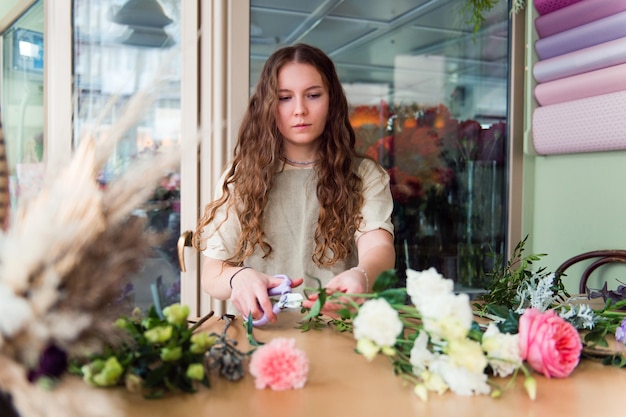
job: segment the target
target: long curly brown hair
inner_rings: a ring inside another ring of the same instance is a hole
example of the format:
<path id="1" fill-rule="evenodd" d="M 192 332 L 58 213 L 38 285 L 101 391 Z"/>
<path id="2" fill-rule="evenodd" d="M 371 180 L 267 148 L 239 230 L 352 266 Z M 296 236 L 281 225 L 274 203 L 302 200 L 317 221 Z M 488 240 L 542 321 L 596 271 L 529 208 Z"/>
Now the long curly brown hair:
<path id="1" fill-rule="evenodd" d="M 267 204 L 268 192 L 272 186 L 275 174 L 283 164 L 283 137 L 279 131 L 276 118 L 278 99 L 278 75 L 282 67 L 288 63 L 311 64 L 320 73 L 329 93 L 329 107 L 325 128 L 319 139 L 318 155 L 320 160 L 315 167 L 318 179 L 316 192 L 320 205 L 320 211 L 315 233 L 315 250 L 311 258 L 318 266 L 330 266 L 351 255 L 354 235 L 362 220 L 360 210 L 363 204 L 362 181 L 356 172 L 358 158 L 365 157 L 355 151 L 355 133 L 349 121 L 348 102 L 332 61 L 324 52 L 317 48 L 306 44 L 297 44 L 280 49 L 273 53 L 265 63 L 254 93 L 250 100 L 240 128 L 233 161 L 226 175 L 220 198 L 207 205 L 196 229 L 194 246 L 199 249 L 203 248 L 204 241 L 201 237 L 205 226 L 214 221 L 216 210 L 225 204 L 236 213 L 240 221 L 242 229 L 234 256 L 226 261 L 233 264 L 241 264 L 246 257 L 250 256 L 258 245 L 266 256 L 273 250 L 264 237 L 263 212 Z"/>

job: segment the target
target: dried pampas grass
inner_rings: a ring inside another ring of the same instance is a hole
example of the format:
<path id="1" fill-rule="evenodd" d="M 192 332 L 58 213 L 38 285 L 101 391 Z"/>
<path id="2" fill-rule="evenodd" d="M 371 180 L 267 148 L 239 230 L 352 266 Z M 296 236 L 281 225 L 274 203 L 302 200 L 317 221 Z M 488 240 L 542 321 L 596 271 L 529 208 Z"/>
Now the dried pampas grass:
<path id="1" fill-rule="evenodd" d="M 115 135 L 107 142 L 99 143 L 88 137 L 82 140 L 68 165 L 44 185 L 43 190 L 19 210 L 0 237 L 0 359 L 5 362 L 0 371 L 0 389 L 12 392 L 18 410 L 29 408 L 38 387 L 32 384 L 28 396 L 22 391 L 30 386 L 26 380 L 27 370 L 36 366 L 44 349 L 53 344 L 71 355 L 96 351 L 115 337 L 114 318 L 120 314 L 118 299 L 128 278 L 141 268 L 142 262 L 162 237 L 147 230 L 146 219 L 132 215 L 133 210 L 149 198 L 163 172 L 176 166 L 181 161 L 177 151 L 153 155 L 140 160 L 103 190 L 98 185 L 97 176 L 113 150 L 115 141 L 137 121 L 141 109 L 146 107 L 152 97 L 146 93 L 140 93 L 132 98 L 124 115 L 115 128 Z M 45 412 L 33 415 L 53 415 L 49 397 Z M 69 410 L 62 415 L 72 416 Z M 49 394 L 41 391 L 42 398 Z"/>

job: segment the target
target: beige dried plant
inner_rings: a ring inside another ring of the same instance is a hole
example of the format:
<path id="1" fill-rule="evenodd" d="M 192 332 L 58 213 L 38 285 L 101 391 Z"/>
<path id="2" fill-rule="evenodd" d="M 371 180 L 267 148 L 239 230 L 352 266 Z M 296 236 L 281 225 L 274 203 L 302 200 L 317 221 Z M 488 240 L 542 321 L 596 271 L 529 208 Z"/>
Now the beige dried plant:
<path id="1" fill-rule="evenodd" d="M 144 218 L 133 216 L 132 212 L 150 196 L 163 172 L 176 166 L 181 159 L 177 151 L 141 158 L 103 190 L 97 183 L 97 176 L 125 131 L 136 123 L 143 109 L 151 102 L 151 95 L 144 91 L 131 98 L 126 111 L 113 130 L 114 134 L 105 142 L 99 143 L 89 136 L 82 139 L 68 165 L 47 182 L 40 193 L 18 210 L 0 236 L 0 359 L 4 364 L 0 370 L 0 389 L 5 391 L 20 390 L 12 394 L 19 410 L 39 415 L 51 415 L 51 404 L 41 414 L 34 408 L 32 395 L 49 396 L 32 385 L 33 392 L 25 395 L 27 370 L 36 366 L 43 350 L 52 344 L 66 351 L 70 355 L 95 352 L 115 337 L 114 319 L 121 313 L 121 303 L 116 303 L 129 276 L 140 269 L 143 261 L 162 237 L 148 230 Z M 65 408 L 65 416 L 73 416 L 71 408 Z"/>

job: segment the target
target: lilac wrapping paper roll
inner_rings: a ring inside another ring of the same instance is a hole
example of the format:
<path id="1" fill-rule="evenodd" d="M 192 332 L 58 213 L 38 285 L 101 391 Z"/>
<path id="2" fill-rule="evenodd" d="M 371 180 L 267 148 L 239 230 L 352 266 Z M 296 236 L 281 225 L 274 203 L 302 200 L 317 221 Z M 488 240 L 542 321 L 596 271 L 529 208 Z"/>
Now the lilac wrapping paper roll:
<path id="1" fill-rule="evenodd" d="M 545 15 L 556 11 L 565 7 L 567 7 L 573 4 L 582 1 L 580 0 L 534 0 L 535 8 L 540 15 Z M 622 0 L 615 0 L 620 1 Z"/>
<path id="2" fill-rule="evenodd" d="M 622 91 L 626 91 L 626 64 L 619 65 L 560 79 L 545 83 L 538 84 L 534 90 L 534 94 L 537 101 L 541 106 L 551 105 L 574 100 L 606 94 Z"/>
<path id="3" fill-rule="evenodd" d="M 547 106 L 538 107 L 534 110 L 532 123 L 533 129 L 533 142 L 536 152 L 543 155 L 622 150 L 626 150 L 626 91 L 613 93 Z"/>
<path id="4" fill-rule="evenodd" d="M 621 12 L 626 11 L 626 1 L 622 0 L 583 0 L 567 7 L 562 8 L 551 13 L 536 18 L 534 22 L 535 28 L 540 38 L 544 38 L 609 16 Z"/>
<path id="5" fill-rule="evenodd" d="M 535 44 L 535 49 L 539 58 L 543 60 L 581 49 L 617 39 L 626 36 L 626 12 L 621 12 L 569 30 L 538 40 Z"/>
<path id="6" fill-rule="evenodd" d="M 533 67 L 533 74 L 536 81 L 542 83 L 608 67 L 621 64 L 626 62 L 626 38 L 619 39 L 576 51 L 556 57 L 536 62 Z"/>

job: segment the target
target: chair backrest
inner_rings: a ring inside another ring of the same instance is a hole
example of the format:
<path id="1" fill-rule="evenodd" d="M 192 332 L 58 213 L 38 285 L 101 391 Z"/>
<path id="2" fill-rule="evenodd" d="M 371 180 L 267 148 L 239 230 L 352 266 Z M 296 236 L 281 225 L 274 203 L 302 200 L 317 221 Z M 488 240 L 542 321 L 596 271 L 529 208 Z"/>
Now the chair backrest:
<path id="1" fill-rule="evenodd" d="M 587 282 L 591 274 L 602 265 L 614 263 L 626 263 L 626 250 L 596 250 L 583 253 L 570 258 L 564 262 L 556 269 L 555 273 L 557 277 L 563 275 L 565 270 L 576 263 L 586 260 L 593 259 L 597 259 L 588 265 L 581 276 L 579 284 L 579 293 L 587 293 Z"/>

